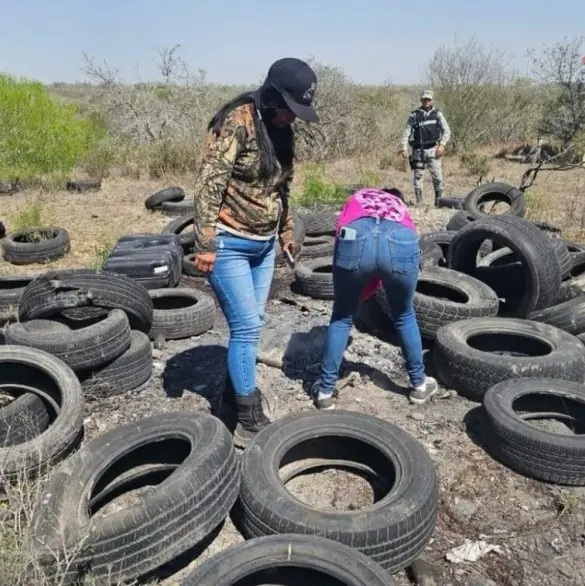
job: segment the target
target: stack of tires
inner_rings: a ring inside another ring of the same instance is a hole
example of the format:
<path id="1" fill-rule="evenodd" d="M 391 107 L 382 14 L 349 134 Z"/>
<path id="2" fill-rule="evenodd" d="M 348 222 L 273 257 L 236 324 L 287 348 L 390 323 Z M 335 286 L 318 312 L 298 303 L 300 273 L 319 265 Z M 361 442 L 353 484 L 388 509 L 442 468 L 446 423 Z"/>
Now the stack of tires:
<path id="1" fill-rule="evenodd" d="M 447 226 L 449 237 L 442 266 L 421 271 L 415 301 L 415 307 L 422 335 L 431 341 L 434 367 L 441 384 L 483 405 L 482 438 L 487 450 L 515 471 L 543 480 L 574 485 L 585 485 L 585 446 L 579 436 L 565 436 L 537 428 L 530 421 L 539 417 L 563 419 L 579 434 L 585 427 L 585 301 L 583 245 L 563 240 L 560 230 L 546 223 L 536 223 L 524 219 L 525 208 L 523 192 L 506 185 L 487 184 L 471 192 L 465 201 L 463 210 L 454 215 Z M 489 199 L 509 201 L 508 212 L 501 214 L 486 214 L 482 207 Z M 375 301 L 383 310 L 387 307 L 383 293 L 378 293 Z M 421 237 L 436 241 L 444 235 L 437 233 Z M 386 309 L 387 325 L 391 328 L 391 319 Z M 429 297 L 429 288 L 433 282 L 435 288 Z M 440 293 L 439 282 L 445 288 Z"/>

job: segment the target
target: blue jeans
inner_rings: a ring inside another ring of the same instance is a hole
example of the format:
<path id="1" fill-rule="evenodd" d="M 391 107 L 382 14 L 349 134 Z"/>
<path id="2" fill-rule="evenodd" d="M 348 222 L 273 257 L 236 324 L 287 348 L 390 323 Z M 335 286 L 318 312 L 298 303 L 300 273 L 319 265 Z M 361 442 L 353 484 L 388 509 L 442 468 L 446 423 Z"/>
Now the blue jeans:
<path id="1" fill-rule="evenodd" d="M 219 231 L 216 237 L 217 250 L 215 267 L 208 279 L 215 293 L 230 330 L 230 337 L 228 347 L 228 372 L 236 394 L 241 395 L 250 395 L 255 389 L 256 352 L 264 319 L 265 309 L 274 271 L 275 255 L 275 237 L 268 241 L 257 241 Z"/>
<path id="2" fill-rule="evenodd" d="M 339 375 L 339 369 L 347 344 L 362 290 L 372 277 L 376 275 L 382 280 L 387 297 L 393 325 L 398 334 L 408 374 L 412 385 L 417 386 L 425 381 L 421 338 L 413 306 L 413 300 L 418 278 L 420 257 L 419 240 L 415 232 L 396 222 L 372 217 L 359 218 L 346 226 L 356 231 L 356 238 L 352 240 L 336 239 L 333 264 L 333 273 L 335 300 L 330 323 L 326 335 L 320 379 L 317 383 L 318 390 L 325 395 L 332 393 Z"/>

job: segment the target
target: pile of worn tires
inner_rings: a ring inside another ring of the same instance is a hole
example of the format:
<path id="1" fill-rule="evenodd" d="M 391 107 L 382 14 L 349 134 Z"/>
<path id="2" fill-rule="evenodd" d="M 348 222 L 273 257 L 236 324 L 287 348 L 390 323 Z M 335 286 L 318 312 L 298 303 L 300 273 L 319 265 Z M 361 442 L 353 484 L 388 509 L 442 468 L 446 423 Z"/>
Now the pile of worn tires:
<path id="1" fill-rule="evenodd" d="M 240 459 L 227 426 L 210 414 L 191 412 L 163 413 L 114 428 L 80 446 L 83 435 L 85 392 L 65 353 L 59 357 L 34 347 L 7 345 L 0 347 L 0 389 L 18 397 L 9 407 L 0 410 L 0 469 L 5 483 L 50 474 L 47 482 L 39 492 L 32 515 L 33 548 L 43 570 L 58 583 L 71 584 L 87 576 L 96 583 L 112 585 L 148 575 L 192 549 L 204 547 L 215 537 L 230 514 L 247 542 L 220 552 L 186 577 L 182 584 L 233 584 L 244 578 L 282 583 L 304 578 L 316 583 L 334 579 L 361 586 L 396 584 L 389 575 L 413 563 L 430 541 L 438 518 L 438 481 L 435 467 L 423 446 L 401 428 L 373 416 L 351 412 L 306 412 L 280 420 L 260 432 Z M 319 511 L 295 498 L 285 489 L 285 482 L 328 461 L 376 477 L 376 498 L 374 507 L 347 511 Z M 138 503 L 116 510 L 108 505 L 122 493 L 154 485 Z M 144 326 L 144 312 L 129 312 L 137 325 Z"/>

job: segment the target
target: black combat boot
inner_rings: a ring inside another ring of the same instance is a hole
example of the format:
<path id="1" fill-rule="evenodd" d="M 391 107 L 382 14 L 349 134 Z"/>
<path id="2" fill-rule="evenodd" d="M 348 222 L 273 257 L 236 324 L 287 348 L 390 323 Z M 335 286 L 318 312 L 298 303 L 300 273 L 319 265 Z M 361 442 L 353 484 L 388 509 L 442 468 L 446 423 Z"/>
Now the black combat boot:
<path id="1" fill-rule="evenodd" d="M 439 200 L 440 200 L 442 196 L 442 192 L 440 191 L 435 191 L 435 198 L 434 203 L 435 207 L 439 207 Z"/>
<path id="2" fill-rule="evenodd" d="M 237 407 L 237 424 L 234 434 L 234 443 L 237 447 L 246 448 L 257 433 L 270 424 L 270 420 L 263 411 L 262 404 L 262 397 L 257 387 L 251 395 L 235 395 L 235 400 Z"/>

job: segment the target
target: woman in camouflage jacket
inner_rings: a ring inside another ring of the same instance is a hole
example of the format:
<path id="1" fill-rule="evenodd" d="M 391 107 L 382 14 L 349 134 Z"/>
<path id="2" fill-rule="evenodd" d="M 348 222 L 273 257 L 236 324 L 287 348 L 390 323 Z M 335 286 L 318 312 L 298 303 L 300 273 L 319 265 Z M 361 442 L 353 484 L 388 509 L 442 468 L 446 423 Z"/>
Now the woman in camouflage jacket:
<path id="1" fill-rule="evenodd" d="M 292 124 L 296 117 L 309 122 L 319 122 L 313 106 L 317 77 L 307 63 L 293 58 L 284 58 L 273 63 L 263 84 L 258 90 L 239 95 L 219 109 L 211 120 L 195 194 L 195 268 L 207 274 L 230 328 L 228 352 L 228 374 L 219 413 L 234 432 L 234 442 L 244 448 L 255 433 L 270 423 L 262 408 L 261 396 L 255 382 L 256 353 L 268 295 L 274 270 L 276 236 L 287 259 L 294 259 L 293 221 L 289 206 L 289 191 L 293 175 L 294 137 Z"/>

